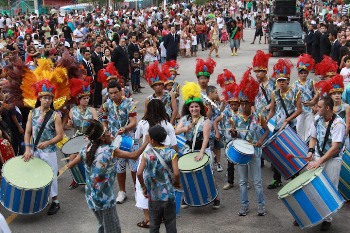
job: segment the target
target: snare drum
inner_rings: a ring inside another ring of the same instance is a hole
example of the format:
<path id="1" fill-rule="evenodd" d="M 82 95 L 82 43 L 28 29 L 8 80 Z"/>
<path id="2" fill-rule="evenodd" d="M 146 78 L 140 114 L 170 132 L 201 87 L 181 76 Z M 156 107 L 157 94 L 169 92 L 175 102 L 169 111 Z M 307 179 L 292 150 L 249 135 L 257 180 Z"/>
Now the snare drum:
<path id="1" fill-rule="evenodd" d="M 210 167 L 210 157 L 205 153 L 201 161 L 195 161 L 195 158 L 198 154 L 198 152 L 194 152 L 186 154 L 179 158 L 178 163 L 180 174 L 181 181 L 184 191 L 184 200 L 188 205 L 193 206 L 203 206 L 208 204 L 212 202 L 218 196 L 218 192 L 215 186 L 214 177 Z"/>
<path id="2" fill-rule="evenodd" d="M 67 135 L 64 134 L 63 139 L 55 145 L 60 149 L 62 149 L 63 145 L 70 140 L 69 139 L 67 136 Z"/>
<path id="3" fill-rule="evenodd" d="M 89 141 L 84 135 L 79 135 L 81 136 L 77 136 L 70 139 L 63 145 L 61 149 L 62 153 L 67 154 L 67 155 L 74 154 L 79 152 L 85 147 L 88 145 Z"/>
<path id="4" fill-rule="evenodd" d="M 305 143 L 294 131 L 290 126 L 286 126 L 283 130 L 279 131 L 273 135 L 273 137 L 268 140 L 264 143 L 262 151 L 262 155 L 271 162 L 274 166 L 281 174 L 285 179 L 288 179 L 295 175 L 307 165 L 308 161 L 307 158 L 308 148 Z M 300 156 L 305 157 L 305 159 L 301 158 L 295 158 L 290 156 Z"/>
<path id="5" fill-rule="evenodd" d="M 121 150 L 131 152 L 133 147 L 134 142 L 132 138 L 132 137 L 124 135 L 119 135 L 113 140 L 112 144 L 115 148 L 119 148 Z"/>
<path id="6" fill-rule="evenodd" d="M 4 164 L 2 171 L 2 178 L 0 194 L 1 204 L 10 211 L 19 214 L 32 214 L 37 213 L 44 209 L 48 203 L 48 200 L 51 186 L 54 176 L 54 174 L 50 166 L 44 161 L 38 158 L 31 159 L 25 163 L 21 157 L 16 157 L 9 160 Z"/>
<path id="7" fill-rule="evenodd" d="M 82 160 L 80 162 L 70 169 L 69 170 L 72 177 L 75 182 L 80 185 L 85 185 L 86 183 L 86 176 L 84 164 Z M 70 155 L 69 155 L 62 153 L 63 158 L 69 158 Z M 67 165 L 69 163 L 69 159 L 68 159 L 66 161 L 65 159 Z"/>
<path id="8" fill-rule="evenodd" d="M 322 170 L 322 167 L 315 170 L 308 170 L 294 179 L 286 185 L 278 192 L 278 196 L 283 202 L 298 223 L 302 229 L 312 227 L 322 222 L 327 217 L 334 213 L 342 207 L 344 200 L 326 175 Z"/>
<path id="9" fill-rule="evenodd" d="M 254 149 L 253 145 L 246 141 L 241 139 L 235 139 L 228 143 L 226 147 L 226 154 L 229 160 L 235 164 L 242 165 L 247 165 L 253 156 L 254 154 Z"/>
<path id="10" fill-rule="evenodd" d="M 350 200 L 350 151 L 348 150 L 346 150 L 342 158 L 342 165 L 340 173 L 340 178 L 338 188 L 339 191 L 346 200 Z"/>

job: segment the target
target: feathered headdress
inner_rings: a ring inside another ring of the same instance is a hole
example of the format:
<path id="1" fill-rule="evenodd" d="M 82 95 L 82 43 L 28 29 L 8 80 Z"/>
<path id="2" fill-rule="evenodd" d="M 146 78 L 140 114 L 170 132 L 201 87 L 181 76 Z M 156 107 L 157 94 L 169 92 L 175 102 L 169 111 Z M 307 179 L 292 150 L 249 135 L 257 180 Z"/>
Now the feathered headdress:
<path id="1" fill-rule="evenodd" d="M 70 84 L 71 96 L 77 99 L 78 99 L 85 96 L 90 96 L 91 92 L 91 89 L 89 83 L 82 79 L 74 78 L 70 80 Z"/>
<path id="2" fill-rule="evenodd" d="M 176 72 L 177 76 L 178 75 L 178 71 L 179 67 L 178 62 L 177 64 L 176 60 L 171 60 L 166 62 L 161 66 L 168 66 L 171 73 L 172 71 Z"/>
<path id="3" fill-rule="evenodd" d="M 155 84 L 158 83 L 162 83 L 164 84 L 167 80 L 165 76 L 160 70 L 158 66 L 158 62 L 154 62 L 153 64 L 149 65 L 146 69 L 145 78 L 147 82 L 148 82 L 151 87 Z"/>
<path id="4" fill-rule="evenodd" d="M 182 89 L 182 94 L 185 101 L 185 104 L 189 104 L 193 102 L 202 102 L 200 86 L 197 83 L 193 82 L 186 82 Z"/>
<path id="5" fill-rule="evenodd" d="M 169 83 L 174 83 L 175 79 L 175 77 L 172 73 L 171 75 L 170 68 L 168 65 L 164 64 L 163 64 L 161 68 L 162 68 L 162 73 L 165 77 L 167 80 L 166 82 L 165 80 L 165 85 Z"/>
<path id="6" fill-rule="evenodd" d="M 85 73 L 84 67 L 76 61 L 73 56 L 70 55 L 68 51 L 65 51 L 62 55 L 61 59 L 59 59 L 57 63 L 57 67 L 64 67 L 67 71 L 67 72 L 69 79 L 74 78 L 82 78 L 84 75 L 84 71 Z"/>
<path id="7" fill-rule="evenodd" d="M 60 109 L 70 98 L 69 78 L 66 69 L 62 67 L 58 67 L 54 68 L 53 62 L 49 59 L 38 59 L 38 67 L 31 73 L 28 72 L 23 78 L 21 87 L 23 98 L 24 105 L 34 108 L 37 98 L 45 95 L 49 95 L 53 96 L 54 101 L 53 102 L 55 109 Z M 33 93 L 33 87 L 35 91 Z"/>
<path id="8" fill-rule="evenodd" d="M 258 71 L 262 70 L 267 71 L 268 69 L 268 64 L 269 58 L 273 55 L 269 54 L 265 54 L 262 50 L 258 50 L 255 55 L 253 59 L 252 66 L 253 64 L 253 71 Z"/>
<path id="9" fill-rule="evenodd" d="M 255 100 L 256 95 L 258 94 L 259 88 L 259 83 L 251 76 L 251 72 L 252 68 L 248 68 L 244 74 L 242 79 L 239 85 L 239 100 L 242 102 L 254 102 Z"/>
<path id="10" fill-rule="evenodd" d="M 310 71 L 314 69 L 315 63 L 315 62 L 311 55 L 307 54 L 303 54 L 298 57 L 297 66 L 298 72 L 302 71 L 300 70 L 305 70 Z"/>
<path id="11" fill-rule="evenodd" d="M 216 63 L 211 57 L 207 57 L 209 58 L 205 61 L 203 59 L 197 58 L 196 63 L 196 73 L 197 77 L 204 76 L 210 78 L 210 76 L 214 71 L 215 65 L 216 67 Z"/>
<path id="12" fill-rule="evenodd" d="M 339 74 L 338 74 L 333 77 L 327 80 L 324 80 L 319 82 L 315 84 L 316 89 L 320 89 L 321 93 L 322 96 L 328 94 L 326 95 L 331 95 L 332 93 L 339 92 L 343 92 L 344 90 L 343 76 Z"/>
<path id="13" fill-rule="evenodd" d="M 272 77 L 276 78 L 277 76 L 277 80 L 280 79 L 290 79 L 291 67 L 292 69 L 293 65 L 289 59 L 279 59 L 275 65 L 274 65 L 273 69 L 274 71 Z"/>
<path id="14" fill-rule="evenodd" d="M 235 83 L 236 81 L 235 77 L 232 73 L 232 72 L 227 69 L 224 69 L 223 73 L 219 74 L 217 80 L 217 84 L 219 84 L 223 89 L 223 87 L 232 83 Z"/>
<path id="15" fill-rule="evenodd" d="M 223 91 L 222 93 L 224 97 L 224 99 L 228 102 L 239 102 L 238 96 L 239 92 L 238 84 L 234 83 L 232 83 L 230 84 L 225 86 Z"/>
<path id="16" fill-rule="evenodd" d="M 333 76 L 337 74 L 338 67 L 337 62 L 332 59 L 331 57 L 324 55 L 323 58 L 323 60 L 319 63 L 315 65 L 315 73 L 316 75 L 320 75 L 324 78 L 328 76 Z"/>
<path id="17" fill-rule="evenodd" d="M 119 74 L 117 69 L 115 68 L 114 63 L 113 61 L 106 66 L 106 68 L 99 70 L 97 74 L 97 81 L 102 83 L 104 87 L 106 87 L 109 81 L 115 79 L 113 80 L 118 80 L 123 77 Z"/>

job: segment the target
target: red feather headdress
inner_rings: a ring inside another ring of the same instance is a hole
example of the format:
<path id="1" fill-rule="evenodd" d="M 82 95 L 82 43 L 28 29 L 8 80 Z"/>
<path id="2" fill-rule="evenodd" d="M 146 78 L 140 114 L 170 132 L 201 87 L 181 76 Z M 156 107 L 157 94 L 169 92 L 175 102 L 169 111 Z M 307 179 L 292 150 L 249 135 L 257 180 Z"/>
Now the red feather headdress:
<path id="1" fill-rule="evenodd" d="M 176 73 L 176 75 L 179 68 L 179 66 L 177 62 L 175 61 L 177 60 L 171 60 L 166 62 L 161 66 L 168 66 L 170 71 L 175 71 Z"/>
<path id="2" fill-rule="evenodd" d="M 222 93 L 224 97 L 224 99 L 228 102 L 239 102 L 238 96 L 239 92 L 238 84 L 234 83 L 232 83 L 230 84 L 225 86 L 223 91 Z"/>
<path id="3" fill-rule="evenodd" d="M 197 77 L 204 76 L 210 78 L 210 76 L 214 71 L 215 65 L 216 67 L 216 63 L 211 57 L 207 57 L 209 58 L 205 61 L 203 59 L 197 58 L 196 61 L 196 70 L 195 70 Z"/>
<path id="4" fill-rule="evenodd" d="M 315 63 L 315 62 L 311 55 L 307 54 L 303 54 L 299 56 L 297 63 L 297 67 L 298 71 L 305 70 L 310 71 L 314 69 Z"/>
<path id="5" fill-rule="evenodd" d="M 324 78 L 328 76 L 332 76 L 336 75 L 338 68 L 337 62 L 332 59 L 331 57 L 324 55 L 323 60 L 319 63 L 315 65 L 315 73 L 316 75 L 320 75 Z"/>
<path id="6" fill-rule="evenodd" d="M 282 78 L 290 79 L 291 67 L 292 69 L 293 65 L 289 59 L 279 59 L 276 64 L 275 64 L 273 68 L 274 72 L 273 71 L 272 77 L 276 78 L 277 76 L 277 79 Z"/>
<path id="7" fill-rule="evenodd" d="M 82 79 L 74 78 L 70 80 L 70 84 L 71 96 L 76 97 L 74 98 L 78 99 L 85 96 L 90 96 L 91 93 L 91 89 L 89 83 Z"/>
<path id="8" fill-rule="evenodd" d="M 147 82 L 148 82 L 151 87 L 155 84 L 158 83 L 165 83 L 167 80 L 165 76 L 160 70 L 158 66 L 158 62 L 154 62 L 153 64 L 149 65 L 146 69 L 145 78 Z"/>
<path id="9" fill-rule="evenodd" d="M 218 75 L 217 81 L 217 85 L 218 83 L 222 88 L 226 85 L 228 85 L 232 83 L 235 83 L 236 81 L 235 77 L 232 73 L 232 72 L 227 69 L 224 69 L 224 72 Z"/>
<path id="10" fill-rule="evenodd" d="M 99 70 L 97 76 L 97 81 L 101 82 L 102 83 L 104 87 L 106 87 L 109 81 L 115 79 L 113 80 L 118 80 L 123 77 L 119 74 L 117 69 L 115 68 L 114 63 L 113 61 L 106 66 L 106 68 Z"/>
<path id="11" fill-rule="evenodd" d="M 239 85 L 239 100 L 243 102 L 246 101 L 250 102 L 254 102 L 255 100 L 256 95 L 258 94 L 259 88 L 259 83 L 251 76 L 251 72 L 252 68 L 248 68 L 244 74 L 240 84 Z"/>
<path id="12" fill-rule="evenodd" d="M 267 71 L 268 69 L 268 64 L 269 58 L 273 55 L 269 54 L 265 54 L 262 50 L 258 50 L 255 55 L 253 59 L 252 66 L 253 64 L 253 71 L 258 71 L 262 70 Z"/>
<path id="13" fill-rule="evenodd" d="M 332 93 L 339 92 L 343 92 L 344 90 L 343 76 L 338 74 L 333 77 L 327 80 L 324 80 L 319 82 L 315 84 L 315 87 L 321 91 L 321 95 L 331 95 Z"/>

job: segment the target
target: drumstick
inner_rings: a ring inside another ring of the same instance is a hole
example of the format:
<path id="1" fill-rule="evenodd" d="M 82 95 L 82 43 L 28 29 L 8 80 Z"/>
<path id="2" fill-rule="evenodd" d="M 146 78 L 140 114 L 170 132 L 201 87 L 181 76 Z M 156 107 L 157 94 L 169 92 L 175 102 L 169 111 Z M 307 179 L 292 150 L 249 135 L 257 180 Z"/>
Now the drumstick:
<path id="1" fill-rule="evenodd" d="M 290 154 L 289 154 L 285 157 L 289 160 L 291 160 L 293 158 L 298 158 L 307 159 L 307 157 L 301 156 L 297 156 Z"/>
<path id="2" fill-rule="evenodd" d="M 71 158 L 67 157 L 66 158 L 62 158 L 61 161 L 69 160 Z"/>
<path id="3" fill-rule="evenodd" d="M 228 131 L 232 130 L 242 132 L 248 132 L 252 130 L 240 129 L 224 129 L 224 131 Z"/>

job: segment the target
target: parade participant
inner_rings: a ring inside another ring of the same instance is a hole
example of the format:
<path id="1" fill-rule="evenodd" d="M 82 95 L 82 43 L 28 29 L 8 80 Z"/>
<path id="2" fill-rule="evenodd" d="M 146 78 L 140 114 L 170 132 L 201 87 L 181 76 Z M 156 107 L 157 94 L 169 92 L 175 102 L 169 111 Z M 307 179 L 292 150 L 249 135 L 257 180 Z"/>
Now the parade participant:
<path id="1" fill-rule="evenodd" d="M 197 77 L 197 80 L 201 90 L 201 94 L 207 95 L 206 94 L 206 88 L 208 87 L 209 79 L 210 81 L 210 76 L 214 71 L 214 69 L 216 65 L 216 62 L 211 58 L 209 56 L 205 62 L 203 59 L 197 58 L 196 61 L 196 68 L 195 72 Z"/>
<path id="2" fill-rule="evenodd" d="M 177 152 L 173 149 L 165 146 L 168 136 L 167 131 L 160 125 L 155 125 L 150 128 L 148 132 L 149 134 L 151 147 L 145 150 L 141 162 L 137 175 L 145 197 L 149 198 L 150 226 L 150 232 L 158 232 L 163 219 L 167 232 L 177 232 L 176 225 L 175 188 L 180 188 L 180 173 L 178 167 L 178 159 Z"/>
<path id="3" fill-rule="evenodd" d="M 300 96 L 300 92 L 296 89 L 289 86 L 291 69 L 293 65 L 288 59 L 279 59 L 273 68 L 274 72 L 272 76 L 277 78 L 279 89 L 274 90 L 271 95 L 271 102 L 269 115 L 266 117 L 268 122 L 274 115 L 276 119 L 276 123 L 275 132 L 279 130 L 283 130 L 287 123 L 292 129 L 296 130 L 296 117 L 302 113 L 302 105 Z M 273 181 L 267 188 L 272 189 L 282 186 L 281 178 L 281 174 L 273 167 L 274 174 Z"/>
<path id="4" fill-rule="evenodd" d="M 103 124 L 111 133 L 113 137 L 124 134 L 129 136 L 132 131 L 136 126 L 137 121 L 136 116 L 136 106 L 132 99 L 126 98 L 122 95 L 122 90 L 120 85 L 114 80 L 109 82 L 107 87 L 108 93 L 110 98 L 104 103 L 102 107 L 103 115 Z M 136 180 L 136 175 L 138 160 L 126 159 L 122 158 L 118 158 L 116 161 L 117 178 L 120 192 L 118 192 L 117 203 L 120 204 L 124 203 L 125 199 L 127 198 L 126 193 L 125 185 L 126 177 L 126 162 L 128 162 L 133 180 L 134 184 Z"/>
<path id="5" fill-rule="evenodd" d="M 346 127 L 344 122 L 341 117 L 334 113 L 333 109 L 334 107 L 334 102 L 330 96 L 323 96 L 318 102 L 318 111 L 319 117 L 311 127 L 311 136 L 309 144 L 309 151 L 308 155 L 313 161 L 309 162 L 307 169 L 315 169 L 322 166 L 324 170 L 334 187 L 338 187 L 343 150 L 342 150 L 344 143 L 346 132 Z M 331 226 L 332 218 L 328 217 L 322 221 L 321 231 L 329 231 Z"/>
<path id="6" fill-rule="evenodd" d="M 259 90 L 259 83 L 250 76 L 251 68 L 249 68 L 244 74 L 243 78 L 239 86 L 239 101 L 243 112 L 233 119 L 234 128 L 231 132 L 235 132 L 234 129 L 240 130 L 247 130 L 245 131 L 237 131 L 234 134 L 254 145 L 254 154 L 248 165 L 237 165 L 238 172 L 241 198 L 241 207 L 239 212 L 239 216 L 246 216 L 249 211 L 248 190 L 248 169 L 250 168 L 257 197 L 258 207 L 258 216 L 265 216 L 265 203 L 262 184 L 261 167 L 261 147 L 269 132 L 265 119 L 260 115 L 256 113 L 252 113 L 252 106 L 254 106 L 255 98 Z M 264 129 L 264 134 L 261 136 L 261 129 Z"/>
<path id="7" fill-rule="evenodd" d="M 108 95 L 107 87 L 109 82 L 113 80 L 117 81 L 121 79 L 123 79 L 122 78 L 115 67 L 113 61 L 106 66 L 107 67 L 98 71 L 97 79 L 98 77 L 98 82 L 101 82 L 104 88 L 102 91 L 102 101 L 103 103 L 107 101 Z M 124 97 L 124 94 L 123 95 Z"/>
<path id="8" fill-rule="evenodd" d="M 178 111 L 176 101 L 176 93 L 174 92 L 170 94 L 164 92 L 164 84 L 167 80 L 166 81 L 166 76 L 161 72 L 158 66 L 158 62 L 155 62 L 147 67 L 146 70 L 145 78 L 149 84 L 152 89 L 154 90 L 154 94 L 148 96 L 145 102 L 145 109 L 147 109 L 147 106 L 149 102 L 153 99 L 160 99 L 163 103 L 165 106 L 166 111 L 168 115 L 170 123 L 174 126 L 176 118 Z"/>
<path id="9" fill-rule="evenodd" d="M 135 139 L 143 138 L 143 142 L 148 134 L 148 130 L 152 127 L 156 125 L 161 125 L 165 129 L 170 140 L 170 144 L 164 146 L 171 146 L 178 151 L 174 127 L 169 123 L 168 118 L 164 105 L 161 100 L 154 99 L 149 102 L 147 109 L 144 116 L 137 126 L 135 134 Z M 148 199 L 144 197 L 140 183 L 137 177 L 136 182 L 136 191 L 135 195 L 136 203 L 136 207 L 142 209 L 144 213 L 144 220 L 138 223 L 137 222 L 137 226 L 144 228 L 149 228 L 150 224 L 149 223 L 150 219 L 149 216 L 148 203 Z"/>
<path id="10" fill-rule="evenodd" d="M 66 166 L 70 169 L 83 160 L 86 174 L 86 181 L 85 196 L 88 206 L 93 212 L 98 221 L 98 232 L 115 232 L 120 233 L 121 231 L 119 220 L 116 208 L 116 200 L 114 192 L 115 172 L 115 158 L 124 159 L 137 160 L 148 144 L 148 139 L 137 151 L 131 152 L 126 152 L 112 146 L 111 134 L 101 123 L 96 120 L 88 120 L 89 124 L 84 133 L 91 142 L 87 146 L 82 149 L 77 157 Z"/>
<path id="11" fill-rule="evenodd" d="M 293 83 L 292 88 L 297 89 L 300 94 L 302 105 L 302 112 L 297 118 L 296 130 L 298 134 L 302 140 L 306 141 L 310 133 L 310 127 L 313 121 L 313 115 L 311 107 L 315 105 L 319 97 L 319 95 L 315 88 L 313 79 L 308 77 L 309 72 L 313 70 L 315 63 L 311 55 L 307 54 L 302 54 L 304 55 L 299 56 L 297 63 L 297 67 L 299 79 Z"/>
<path id="12" fill-rule="evenodd" d="M 215 137 L 216 140 L 223 140 L 226 146 L 232 139 L 231 133 L 228 131 L 233 127 L 233 123 L 234 119 L 238 116 L 240 104 L 238 98 L 238 85 L 235 83 L 231 83 L 224 87 L 223 95 L 225 103 L 228 103 L 228 107 L 225 108 L 221 115 L 217 117 L 214 121 Z M 234 164 L 228 160 L 227 175 L 227 182 L 222 189 L 227 190 L 233 187 L 234 181 Z M 219 124 L 223 119 L 223 125 L 221 126 L 223 129 L 223 138 L 221 136 L 219 128 Z"/>
<path id="13" fill-rule="evenodd" d="M 87 120 L 93 119 L 98 120 L 97 111 L 93 108 L 88 106 L 91 94 L 90 84 L 81 79 L 74 78 L 70 80 L 71 96 L 75 98 L 78 105 L 72 107 L 69 112 L 69 118 L 68 125 L 69 127 L 73 126 L 74 130 L 74 136 L 82 135 L 88 124 Z M 73 179 L 68 189 L 74 189 L 79 186 Z M 73 160 L 75 157 L 75 155 L 71 155 L 69 160 Z"/>
<path id="14" fill-rule="evenodd" d="M 185 101 L 182 111 L 182 117 L 179 122 L 176 128 L 176 134 L 178 135 L 183 133 L 186 140 L 186 145 L 188 145 L 183 147 L 183 149 L 188 146 L 191 152 L 198 151 L 198 155 L 195 157 L 196 161 L 201 160 L 206 153 L 210 159 L 210 164 L 212 168 L 212 158 L 211 151 L 209 145 L 209 141 L 211 126 L 211 122 L 206 116 L 203 102 L 201 97 L 201 93 L 200 86 L 193 82 L 187 82 L 182 89 L 182 94 Z M 214 201 L 213 208 L 216 209 L 220 208 L 220 201 L 218 196 Z M 182 205 L 183 209 L 187 207 L 186 203 L 183 201 Z M 180 152 L 184 154 L 185 150 Z"/>
<path id="15" fill-rule="evenodd" d="M 174 90 L 177 94 L 177 98 L 179 95 L 179 90 L 180 86 L 178 82 L 175 81 L 176 77 L 177 77 L 178 73 L 179 66 L 175 60 L 171 60 L 162 64 L 162 70 L 163 74 L 167 74 L 169 72 L 170 74 L 168 78 L 167 76 L 167 81 L 165 81 L 164 86 L 164 88 L 165 90 L 171 92 L 169 91 Z"/>
<path id="16" fill-rule="evenodd" d="M 270 108 L 271 99 L 271 95 L 274 89 L 275 89 L 276 83 L 275 79 L 271 78 L 267 76 L 269 58 L 273 55 L 269 54 L 265 54 L 262 50 L 258 50 L 255 55 L 252 62 L 253 70 L 255 72 L 256 78 L 259 83 L 259 91 L 255 98 L 254 107 L 256 113 L 261 115 L 262 117 L 266 118 L 269 112 Z M 264 167 L 264 159 L 265 158 L 261 157 L 261 166 Z"/>
<path id="17" fill-rule="evenodd" d="M 322 80 L 326 80 L 332 77 L 337 74 L 338 69 L 338 65 L 336 61 L 335 61 L 330 57 L 326 55 L 324 55 L 323 58 L 323 60 L 315 65 L 315 75 L 321 75 L 320 79 Z"/>

